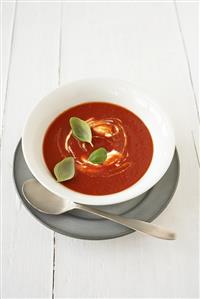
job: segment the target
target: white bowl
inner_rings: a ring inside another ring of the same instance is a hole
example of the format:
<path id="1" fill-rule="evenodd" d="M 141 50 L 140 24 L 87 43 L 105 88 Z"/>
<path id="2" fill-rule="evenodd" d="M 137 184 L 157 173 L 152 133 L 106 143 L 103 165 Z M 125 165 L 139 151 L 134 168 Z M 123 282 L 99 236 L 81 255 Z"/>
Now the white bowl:
<path id="1" fill-rule="evenodd" d="M 35 177 L 39 182 L 52 192 L 57 195 L 75 202 L 91 205 L 110 205 L 126 201 L 139 195 L 151 188 L 164 174 L 168 168 L 172 160 L 175 148 L 175 140 L 173 130 L 168 119 L 163 111 L 143 93 L 137 90 L 129 83 L 120 80 L 110 79 L 84 79 L 58 88 L 39 102 L 30 115 L 25 126 L 22 138 L 22 146 L 25 159 L 28 166 Z M 87 195 L 70 190 L 55 180 L 49 171 L 44 161 L 42 148 L 44 136 L 49 125 L 57 116 L 65 110 L 78 104 L 91 101 L 108 102 L 117 104 L 129 109 L 141 118 L 148 128 L 151 134 L 153 141 L 154 149 L 152 161 L 147 171 L 139 181 L 130 187 L 120 192 L 109 195 L 97 196 L 91 195 Z"/>

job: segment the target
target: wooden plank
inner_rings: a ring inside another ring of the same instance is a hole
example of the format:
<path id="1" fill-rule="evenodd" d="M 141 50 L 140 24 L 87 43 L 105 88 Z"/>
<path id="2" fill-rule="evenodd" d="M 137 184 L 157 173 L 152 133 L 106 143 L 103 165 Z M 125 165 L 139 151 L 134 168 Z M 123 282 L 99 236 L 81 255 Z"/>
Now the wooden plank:
<path id="1" fill-rule="evenodd" d="M 185 54 L 185 58 L 187 63 L 188 75 L 190 83 L 190 87 L 193 94 L 193 104 L 192 106 L 194 111 L 193 116 L 194 114 L 194 121 L 193 119 L 194 124 L 192 128 L 192 132 L 194 144 L 196 151 L 197 160 L 199 161 L 199 125 L 200 121 L 199 102 L 199 93 L 198 86 L 199 88 L 198 67 L 198 54 L 199 50 L 198 41 L 198 12 L 199 2 L 174 2 L 177 21 L 183 48 Z"/>
<path id="2" fill-rule="evenodd" d="M 154 222 L 176 230 L 179 238 L 173 242 L 167 242 L 142 236 L 138 233 L 114 240 L 97 242 L 75 240 L 56 235 L 56 255 L 55 296 L 71 298 L 104 297 L 110 298 L 117 297 L 198 297 L 198 291 L 198 188 L 197 175 L 198 167 L 192 140 L 191 130 L 196 128 L 194 101 L 189 78 L 187 64 L 173 4 L 157 2 L 145 3 L 133 2 L 135 3 L 63 3 L 62 47 L 61 52 L 61 83 L 82 78 L 98 76 L 106 77 L 115 77 L 129 80 L 155 96 L 160 105 L 165 109 L 171 118 L 176 134 L 176 140 L 181 162 L 181 174 L 178 189 L 171 203 L 164 213 Z"/>
<path id="3" fill-rule="evenodd" d="M 18 3 L 17 8 L 12 49 L 7 95 L 5 106 L 4 125 L 2 145 L 2 164 L 3 168 L 2 189 L 3 245 L 3 285 L 2 298 L 48 298 L 52 297 L 53 233 L 37 222 L 27 211 L 22 205 L 16 193 L 12 177 L 12 164 L 14 151 L 21 135 L 24 124 L 28 114 L 33 106 L 45 95 L 57 86 L 58 70 L 58 54 L 59 32 L 60 15 L 59 4 L 54 3 L 47 5 L 43 3 Z"/>
<path id="4" fill-rule="evenodd" d="M 177 10 L 177 14 L 179 19 L 179 23 L 182 36 L 183 42 L 185 49 L 185 54 L 187 58 L 188 62 L 188 71 L 191 73 L 190 76 L 191 83 L 194 89 L 194 93 L 197 99 L 198 99 L 199 92 L 198 87 L 199 87 L 198 70 L 198 56 L 199 52 L 198 45 L 198 13 L 199 3 L 198 1 L 194 2 L 185 2 L 177 1 L 176 4 Z"/>
<path id="5" fill-rule="evenodd" d="M 2 49 L 1 47 L 2 55 L 2 76 L 1 80 L 2 84 L 2 91 L 1 96 L 2 94 L 1 105 L 1 117 L 3 114 L 5 97 L 6 97 L 7 84 L 8 80 L 8 75 L 10 67 L 10 61 L 13 38 L 15 19 L 15 15 L 16 9 L 15 11 L 16 6 L 15 2 L 10 3 L 8 2 L 3 2 L 2 5 L 2 12 L 1 10 L 2 16 L 2 20 L 1 25 L 2 29 L 1 31 Z"/>

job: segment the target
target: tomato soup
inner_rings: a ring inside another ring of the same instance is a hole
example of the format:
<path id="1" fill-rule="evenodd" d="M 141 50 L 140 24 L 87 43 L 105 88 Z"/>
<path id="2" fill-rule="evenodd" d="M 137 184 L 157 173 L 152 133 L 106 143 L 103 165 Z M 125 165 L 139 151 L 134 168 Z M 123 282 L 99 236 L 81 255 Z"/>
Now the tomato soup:
<path id="1" fill-rule="evenodd" d="M 73 157 L 75 164 L 75 174 L 73 178 L 62 183 L 65 187 L 84 194 L 95 195 L 107 195 L 122 191 L 136 183 L 146 172 L 151 162 L 153 154 L 153 142 L 149 131 L 141 119 L 132 112 L 120 106 L 109 103 L 101 102 L 94 102 L 90 103 L 84 103 L 73 107 L 65 111 L 56 118 L 50 125 L 45 135 L 43 145 L 43 151 L 44 159 L 49 170 L 54 177 L 54 167 L 58 162 L 67 157 Z M 91 128 L 92 136 L 92 144 L 82 142 L 73 136 L 69 121 L 71 117 L 77 117 L 87 122 Z M 96 149 L 104 147 L 107 152 L 107 159 L 101 164 L 91 163 L 88 159 L 89 155 Z"/>

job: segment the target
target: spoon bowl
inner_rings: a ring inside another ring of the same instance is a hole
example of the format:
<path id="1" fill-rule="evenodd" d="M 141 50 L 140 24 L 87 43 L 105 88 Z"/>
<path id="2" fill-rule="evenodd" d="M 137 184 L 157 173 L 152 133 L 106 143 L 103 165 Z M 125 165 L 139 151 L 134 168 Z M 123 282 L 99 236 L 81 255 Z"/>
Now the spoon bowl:
<path id="1" fill-rule="evenodd" d="M 22 187 L 22 191 L 28 203 L 34 208 L 43 213 L 47 214 L 58 215 L 66 212 L 71 210 L 75 207 L 74 206 L 73 202 L 70 201 L 57 196 L 45 188 L 38 182 L 34 179 L 30 179 L 25 182 Z"/>

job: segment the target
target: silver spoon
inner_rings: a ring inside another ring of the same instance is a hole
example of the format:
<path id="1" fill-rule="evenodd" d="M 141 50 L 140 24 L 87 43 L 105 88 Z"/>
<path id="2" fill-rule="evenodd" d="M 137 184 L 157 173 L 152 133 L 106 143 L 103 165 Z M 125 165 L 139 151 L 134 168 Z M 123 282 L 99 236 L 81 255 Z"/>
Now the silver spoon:
<path id="1" fill-rule="evenodd" d="M 98 210 L 89 206 L 84 205 L 75 203 L 69 200 L 64 199 L 55 195 L 49 191 L 33 178 L 24 182 L 22 189 L 23 194 L 27 201 L 32 207 L 41 212 L 47 214 L 58 215 L 76 209 L 82 210 L 102 217 L 125 226 L 132 229 L 158 238 L 170 240 L 174 240 L 176 238 L 175 233 L 161 227 L 144 221 L 133 219 L 127 218 L 109 213 L 107 212 Z"/>

